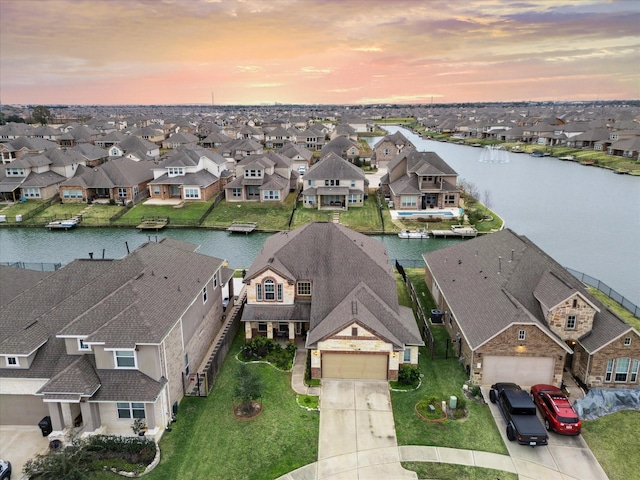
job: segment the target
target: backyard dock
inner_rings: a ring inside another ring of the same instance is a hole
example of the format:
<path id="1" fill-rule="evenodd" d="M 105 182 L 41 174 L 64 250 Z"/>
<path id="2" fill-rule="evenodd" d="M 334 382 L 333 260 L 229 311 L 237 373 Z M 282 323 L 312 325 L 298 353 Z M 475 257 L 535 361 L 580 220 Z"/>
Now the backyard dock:
<path id="1" fill-rule="evenodd" d="M 139 224 L 136 228 L 140 230 L 155 230 L 157 231 L 162 229 L 170 222 L 166 217 L 165 219 L 161 219 L 143 220 L 141 224 Z"/>
<path id="2" fill-rule="evenodd" d="M 252 232 L 257 227 L 257 223 L 254 222 L 250 223 L 243 223 L 233 222 L 231 226 L 227 228 L 227 231 L 234 233 L 243 233 L 247 234 Z"/>
<path id="3" fill-rule="evenodd" d="M 435 237 L 440 237 L 444 238 L 451 237 L 458 237 L 469 238 L 476 237 L 478 233 L 474 227 L 452 226 L 451 230 L 431 230 L 430 233 Z"/>
<path id="4" fill-rule="evenodd" d="M 59 229 L 67 230 L 76 227 L 81 221 L 81 216 L 77 216 L 64 220 L 56 220 L 48 222 L 45 226 L 50 230 Z"/>

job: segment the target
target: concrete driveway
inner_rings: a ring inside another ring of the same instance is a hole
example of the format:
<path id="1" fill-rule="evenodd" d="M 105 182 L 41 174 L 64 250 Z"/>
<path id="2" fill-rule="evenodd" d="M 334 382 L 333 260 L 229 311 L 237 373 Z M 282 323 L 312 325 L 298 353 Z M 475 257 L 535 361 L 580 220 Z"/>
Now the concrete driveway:
<path id="1" fill-rule="evenodd" d="M 320 400 L 320 423 L 317 471 L 317 479 L 334 480 L 386 480 L 417 479 L 416 473 L 405 470 L 401 467 L 390 397 L 388 382 L 384 381 L 350 380 L 335 380 L 323 379 Z"/>
<path id="2" fill-rule="evenodd" d="M 608 480 L 607 476 L 581 435 L 575 436 L 569 436 L 559 435 L 553 432 L 549 432 L 549 442 L 547 446 L 530 447 L 509 441 L 506 436 L 506 424 L 496 404 L 488 402 L 489 407 L 518 473 L 521 479 L 527 478 L 538 479 L 538 472 L 535 468 L 539 465 L 558 472 L 556 477 L 548 469 L 544 479 L 555 480 L 564 480 L 568 478 L 584 480 Z M 489 387 L 482 387 L 484 398 L 489 399 Z"/>
<path id="3" fill-rule="evenodd" d="M 41 430 L 36 426 L 0 426 L 0 458 L 11 462 L 12 466 L 12 480 L 16 480 L 27 479 L 22 473 L 22 470 L 27 461 L 39 453 L 44 453 L 48 450 L 49 440 L 42 436 Z"/>

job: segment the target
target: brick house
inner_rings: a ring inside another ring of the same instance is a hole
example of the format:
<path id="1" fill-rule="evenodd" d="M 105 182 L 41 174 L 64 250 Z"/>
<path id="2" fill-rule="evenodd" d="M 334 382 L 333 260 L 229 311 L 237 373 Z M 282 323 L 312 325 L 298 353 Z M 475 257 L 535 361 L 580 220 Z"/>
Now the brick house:
<path id="1" fill-rule="evenodd" d="M 247 301 L 242 316 L 247 340 L 259 335 L 275 338 L 280 337 L 293 341 L 298 338 L 306 339 L 306 346 L 311 356 L 311 372 L 313 378 L 368 378 L 396 380 L 400 363 L 418 364 L 418 347 L 424 345 L 411 309 L 398 304 L 397 286 L 392 266 L 383 243 L 337 224 L 326 222 L 317 222 L 269 237 L 244 278 L 247 290 Z"/>
<path id="2" fill-rule="evenodd" d="M 485 385 L 500 381 L 511 381 L 525 385 L 544 383 L 560 386 L 565 369 L 589 388 L 637 387 L 640 362 L 640 333 L 615 315 L 590 294 L 583 284 L 528 239 L 507 229 L 433 252 L 424 254 L 426 283 L 443 315 L 443 323 L 456 343 L 455 348 L 473 383 Z"/>
<path id="3" fill-rule="evenodd" d="M 434 152 L 419 152 L 413 148 L 408 148 L 403 150 L 387 166 L 388 173 L 381 178 L 381 191 L 385 196 L 389 196 L 396 210 L 424 210 L 430 208 L 455 208 L 459 206 L 461 192 L 457 185 L 457 173 L 438 155 Z"/>
<path id="4" fill-rule="evenodd" d="M 134 418 L 145 418 L 149 434 L 158 440 L 170 422 L 173 411 L 184 395 L 185 376 L 203 360 L 212 342 L 222 325 L 224 286 L 232 274 L 220 259 L 196 253 L 197 246 L 167 238 L 157 243 L 145 243 L 126 257 L 118 260 L 76 260 L 42 279 L 34 278 L 32 273 L 7 267 L 0 268 L 2 289 L 11 284 L 12 296 L 1 296 L 0 327 L 3 333 L 0 343 L 0 425 L 35 425 L 45 416 L 50 416 L 53 430 L 50 438 L 63 438 L 73 427 L 80 427 L 80 434 L 105 434 L 132 435 L 131 425 Z"/>
<path id="5" fill-rule="evenodd" d="M 373 148 L 373 153 L 371 159 L 371 165 L 376 167 L 380 165 L 381 162 L 389 162 L 392 160 L 406 148 L 415 147 L 399 130 L 398 132 L 391 134 L 385 136 L 376 143 Z"/>

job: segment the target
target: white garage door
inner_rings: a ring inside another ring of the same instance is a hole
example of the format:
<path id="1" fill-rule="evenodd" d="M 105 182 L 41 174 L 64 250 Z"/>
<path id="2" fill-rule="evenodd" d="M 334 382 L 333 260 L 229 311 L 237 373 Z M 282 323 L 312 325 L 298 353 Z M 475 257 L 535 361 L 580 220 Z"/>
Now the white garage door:
<path id="1" fill-rule="evenodd" d="M 322 378 L 370 379 L 375 379 L 386 380 L 387 376 L 388 354 L 354 354 L 332 353 L 323 353 L 321 358 Z"/>
<path id="2" fill-rule="evenodd" d="M 482 380 L 482 385 L 490 385 L 497 382 L 511 382 L 516 383 L 522 386 L 531 386 L 539 383 L 552 384 L 553 382 L 554 365 L 555 359 L 552 357 L 521 357 L 499 356 L 485 356 L 484 360 Z"/>

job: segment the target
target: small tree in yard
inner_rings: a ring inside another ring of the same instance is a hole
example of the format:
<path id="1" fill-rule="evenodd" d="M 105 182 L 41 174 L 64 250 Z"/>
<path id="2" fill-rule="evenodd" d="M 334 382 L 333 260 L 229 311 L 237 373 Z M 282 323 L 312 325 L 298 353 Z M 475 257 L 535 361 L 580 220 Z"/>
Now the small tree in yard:
<path id="1" fill-rule="evenodd" d="M 237 381 L 235 389 L 235 396 L 241 400 L 241 404 L 235 409 L 235 414 L 246 417 L 252 417 L 261 411 L 261 405 L 255 401 L 262 397 L 264 390 L 264 385 L 260 377 L 245 364 L 240 364 L 237 375 Z"/>
<path id="2" fill-rule="evenodd" d="M 93 453 L 84 448 L 79 441 L 74 440 L 72 444 L 57 451 L 52 451 L 45 454 L 39 454 L 34 458 L 28 461 L 24 467 L 23 472 L 30 478 L 37 478 L 43 480 L 84 480 L 90 478 L 90 474 L 94 469 L 92 462 L 95 458 Z"/>

